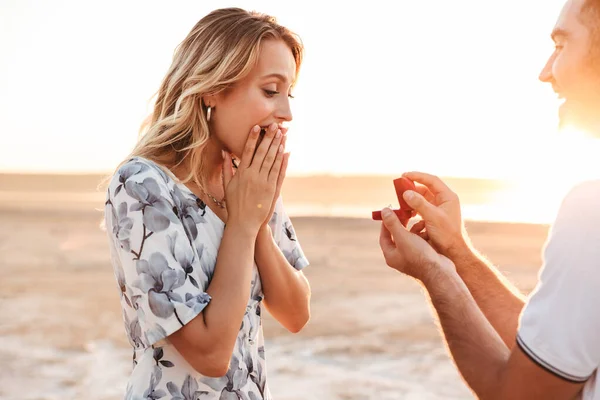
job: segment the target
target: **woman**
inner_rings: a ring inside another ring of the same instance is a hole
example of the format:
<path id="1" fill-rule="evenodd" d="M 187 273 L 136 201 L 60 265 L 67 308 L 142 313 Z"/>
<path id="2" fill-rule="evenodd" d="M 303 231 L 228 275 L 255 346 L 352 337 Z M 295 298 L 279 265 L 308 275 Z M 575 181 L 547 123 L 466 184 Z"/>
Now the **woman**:
<path id="1" fill-rule="evenodd" d="M 301 269 L 308 265 L 289 219 L 284 212 L 279 194 L 286 171 L 289 153 L 285 153 L 286 129 L 283 124 L 291 119 L 289 97 L 301 63 L 303 50 L 298 38 L 271 17 L 234 8 L 215 10 L 199 21 L 175 52 L 172 64 L 159 90 L 153 113 L 142 137 L 132 153 L 112 177 L 107 192 L 105 218 L 115 274 L 120 289 L 125 327 L 133 350 L 134 368 L 127 387 L 127 399 L 269 399 L 261 320 L 261 303 L 288 331 L 298 332 L 309 320 L 310 289 Z"/>

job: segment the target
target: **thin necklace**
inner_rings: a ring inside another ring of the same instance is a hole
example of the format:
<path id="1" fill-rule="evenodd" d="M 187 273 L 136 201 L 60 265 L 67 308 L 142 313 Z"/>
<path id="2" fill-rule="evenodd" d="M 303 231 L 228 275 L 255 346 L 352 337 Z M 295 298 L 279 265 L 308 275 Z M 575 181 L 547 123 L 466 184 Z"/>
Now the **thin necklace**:
<path id="1" fill-rule="evenodd" d="M 224 198 L 221 200 L 216 199 L 216 198 L 204 190 L 203 189 L 203 193 L 209 197 L 217 206 L 223 209 L 227 206 L 225 206 L 226 199 Z"/>
<path id="2" fill-rule="evenodd" d="M 222 200 L 219 200 L 206 191 L 207 190 L 202 189 L 203 193 L 207 196 L 219 207 L 223 209 L 227 208 L 226 207 L 225 202 L 226 204 L 226 200 L 225 196 Z M 237 165 L 233 161 L 233 157 L 232 159 L 233 167 L 237 169 Z"/>

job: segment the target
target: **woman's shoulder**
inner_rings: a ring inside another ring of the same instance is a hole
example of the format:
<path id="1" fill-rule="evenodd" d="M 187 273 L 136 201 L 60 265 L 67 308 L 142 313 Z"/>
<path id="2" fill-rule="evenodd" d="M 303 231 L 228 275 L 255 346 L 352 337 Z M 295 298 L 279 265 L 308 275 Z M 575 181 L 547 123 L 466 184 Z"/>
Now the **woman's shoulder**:
<path id="1" fill-rule="evenodd" d="M 136 156 L 129 159 L 120 166 L 118 170 L 117 170 L 113 179 L 117 178 L 122 183 L 135 176 L 137 178 L 145 178 L 149 177 L 157 179 L 160 179 L 161 183 L 169 185 L 174 183 L 174 179 L 165 167 L 160 165 L 153 161 L 139 156 Z"/>
<path id="2" fill-rule="evenodd" d="M 173 176 L 171 172 L 164 167 L 150 160 L 140 157 L 133 157 L 121 165 L 115 173 L 108 187 L 107 198 L 108 202 L 120 204 L 124 202 L 130 204 L 129 209 L 134 211 L 144 209 L 150 209 L 152 214 L 155 208 L 174 222 L 176 218 L 188 225 L 189 230 L 196 233 L 191 236 L 195 239 L 197 232 L 196 223 L 206 223 L 205 215 L 207 206 Z"/>
<path id="3" fill-rule="evenodd" d="M 156 186 L 159 188 L 164 188 L 171 189 L 174 183 L 174 179 L 165 171 L 164 167 L 160 166 L 156 163 L 146 158 L 136 156 L 129 159 L 120 165 L 109 181 L 108 186 L 108 197 L 111 193 L 118 194 L 125 186 L 141 184 L 145 186 Z"/>

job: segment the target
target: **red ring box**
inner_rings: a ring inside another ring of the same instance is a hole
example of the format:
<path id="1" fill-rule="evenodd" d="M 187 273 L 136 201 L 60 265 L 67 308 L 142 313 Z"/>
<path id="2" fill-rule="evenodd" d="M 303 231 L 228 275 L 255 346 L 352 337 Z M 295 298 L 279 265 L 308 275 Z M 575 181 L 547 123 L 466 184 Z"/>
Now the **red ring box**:
<path id="1" fill-rule="evenodd" d="M 413 182 L 407 178 L 401 177 L 393 181 L 394 186 L 400 205 L 400 209 L 395 209 L 393 210 L 400 220 L 405 227 L 411 217 L 412 212 L 412 208 L 407 204 L 403 197 L 403 193 L 407 190 L 416 190 L 415 186 Z M 382 220 L 381 211 L 372 211 L 372 220 Z"/>

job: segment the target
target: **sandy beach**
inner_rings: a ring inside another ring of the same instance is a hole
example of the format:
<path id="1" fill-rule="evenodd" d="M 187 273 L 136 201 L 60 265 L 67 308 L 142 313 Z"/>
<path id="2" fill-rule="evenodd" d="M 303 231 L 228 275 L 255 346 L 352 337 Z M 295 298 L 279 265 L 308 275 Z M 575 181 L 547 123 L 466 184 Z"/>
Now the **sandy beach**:
<path id="1" fill-rule="evenodd" d="M 67 399 L 116 400 L 122 398 L 132 361 L 121 319 L 118 292 L 110 264 L 105 235 L 98 227 L 103 214 L 90 205 L 98 205 L 98 196 L 72 182 L 63 189 L 60 183 L 18 187 L 4 176 L 0 182 L 0 398 L 7 400 L 50 400 Z M 421 288 L 415 282 L 386 267 L 378 246 L 379 223 L 363 218 L 292 217 L 305 253 L 312 263 L 305 271 L 312 287 L 312 319 L 298 335 L 287 332 L 267 314 L 264 321 L 267 358 L 271 390 L 276 400 L 465 399 L 472 398 L 450 361 Z M 533 288 L 541 261 L 541 251 L 548 229 L 546 225 L 476 222 L 469 220 L 467 228 L 475 245 L 526 293 Z M 71 191 L 73 196 L 56 195 L 61 191 Z M 293 188 L 286 193 L 293 198 Z"/>

